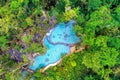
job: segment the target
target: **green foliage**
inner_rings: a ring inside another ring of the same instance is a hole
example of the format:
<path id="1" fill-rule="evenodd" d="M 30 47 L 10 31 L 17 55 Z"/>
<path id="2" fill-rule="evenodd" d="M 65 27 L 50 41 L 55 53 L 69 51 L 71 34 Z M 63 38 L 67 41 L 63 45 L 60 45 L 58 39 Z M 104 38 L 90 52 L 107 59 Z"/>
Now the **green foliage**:
<path id="1" fill-rule="evenodd" d="M 90 18 L 86 25 L 87 26 L 91 26 L 91 29 L 92 27 L 94 31 L 95 27 L 97 30 L 98 28 L 101 29 L 108 26 L 111 27 L 114 27 L 112 26 L 117 25 L 112 23 L 111 22 L 112 18 L 110 12 L 110 10 L 105 6 L 100 7 L 98 10 L 94 11 L 96 12 L 91 13 Z M 108 25 L 108 24 L 109 24 L 110 25 Z"/>
<path id="2" fill-rule="evenodd" d="M 116 65 L 114 64 L 117 64 L 117 60 L 119 59 L 118 56 L 119 55 L 118 50 L 117 52 L 115 48 L 102 48 L 102 49 L 98 51 L 90 52 L 86 53 L 86 54 L 83 58 L 83 64 L 87 65 L 85 66 L 92 69 L 94 70 L 92 71 L 94 71 L 98 74 L 102 76 L 102 77 L 106 79 L 106 77 L 110 76 L 108 75 L 113 71 L 109 68 L 111 68 Z"/>
<path id="3" fill-rule="evenodd" d="M 89 8 L 93 10 L 95 9 L 98 9 L 101 5 L 102 1 L 101 3 L 101 0 L 88 0 L 88 10 Z"/>
<path id="4" fill-rule="evenodd" d="M 7 33 L 9 29 L 10 26 L 8 25 L 10 25 L 8 15 L 6 18 L 2 19 L 0 19 L 0 34 L 3 33 Z"/>
<path id="5" fill-rule="evenodd" d="M 45 53 L 45 47 L 44 49 L 41 42 L 48 29 L 50 27 L 49 23 L 51 19 L 51 16 L 55 16 L 57 20 L 55 23 L 62 22 L 66 22 L 72 19 L 76 21 L 78 23 L 77 24 L 74 28 L 75 32 L 76 30 L 77 35 L 81 37 L 82 41 L 81 45 L 88 45 L 88 49 L 84 50 L 84 51 L 73 54 L 69 57 L 63 57 L 63 61 L 61 64 L 51 68 L 46 71 L 48 75 L 45 75 L 39 72 L 39 70 L 37 71 L 32 75 L 31 74 L 25 79 L 29 79 L 28 80 L 32 77 L 33 77 L 37 80 L 55 80 L 53 79 L 60 80 L 84 80 L 97 80 L 101 79 L 110 80 L 118 80 L 120 76 L 120 52 L 120 0 L 1 0 L 0 3 L 0 53 L 2 53 L 6 52 L 6 54 L 4 55 L 0 55 L 0 77 L 2 73 L 7 72 L 5 75 L 5 79 L 8 80 L 15 80 L 20 77 L 19 72 L 20 72 L 20 68 L 24 64 L 28 62 L 27 58 L 23 54 L 22 57 L 24 58 L 24 62 L 18 63 L 20 64 L 13 62 L 15 61 L 10 60 L 10 56 L 8 52 L 9 48 L 14 48 L 18 50 L 22 53 L 28 53 L 28 54 L 34 52 L 34 53 L 39 52 L 40 54 Z M 41 36 L 38 43 L 36 43 L 32 41 L 35 33 L 40 33 Z M 23 50 L 24 49 L 21 49 L 23 42 L 25 43 L 27 47 Z M 40 17 L 44 15 L 45 16 L 46 14 L 46 19 L 42 21 Z M 43 14 L 43 9 L 45 12 L 45 14 Z M 44 26 L 43 28 L 41 25 L 42 23 Z"/>
<path id="6" fill-rule="evenodd" d="M 65 12 L 65 7 L 66 5 L 65 0 L 61 0 L 60 2 L 57 2 L 56 7 L 60 12 Z"/>
<path id="7" fill-rule="evenodd" d="M 63 15 L 66 22 L 70 20 L 78 17 L 77 14 L 78 14 L 79 8 L 75 8 L 75 9 L 66 10 L 64 14 Z"/>
<path id="8" fill-rule="evenodd" d="M 12 11 L 15 11 L 20 7 L 21 3 L 17 1 L 13 0 L 11 3 L 10 8 Z"/>
<path id="9" fill-rule="evenodd" d="M 41 44 L 33 43 L 31 44 L 30 44 L 28 48 L 25 50 L 24 51 L 28 53 L 35 52 L 35 53 L 40 52 L 41 54 L 45 53 L 45 48 L 43 48 Z"/>
<path id="10" fill-rule="evenodd" d="M 96 80 L 95 77 L 94 78 L 91 74 L 90 76 L 87 76 L 83 79 L 86 80 Z"/>
<path id="11" fill-rule="evenodd" d="M 108 46 L 115 48 L 119 50 L 120 50 L 120 39 L 119 38 L 111 37 L 113 38 L 110 37 L 108 42 Z"/>
<path id="12" fill-rule="evenodd" d="M 120 6 L 117 6 L 117 7 L 114 12 L 113 16 L 115 19 L 115 20 L 119 22 L 120 20 Z"/>
<path id="13" fill-rule="evenodd" d="M 30 44 L 30 42 L 32 39 L 33 35 L 29 35 L 25 34 L 22 36 L 22 40 L 27 44 Z"/>
<path id="14" fill-rule="evenodd" d="M 7 47 L 8 39 L 7 41 L 6 36 L 0 36 L 0 47 L 2 50 L 6 50 L 8 46 Z"/>
<path id="15" fill-rule="evenodd" d="M 94 47 L 95 46 L 99 48 L 106 48 L 107 47 L 107 43 L 108 37 L 106 36 L 99 36 L 95 39 L 94 43 Z"/>

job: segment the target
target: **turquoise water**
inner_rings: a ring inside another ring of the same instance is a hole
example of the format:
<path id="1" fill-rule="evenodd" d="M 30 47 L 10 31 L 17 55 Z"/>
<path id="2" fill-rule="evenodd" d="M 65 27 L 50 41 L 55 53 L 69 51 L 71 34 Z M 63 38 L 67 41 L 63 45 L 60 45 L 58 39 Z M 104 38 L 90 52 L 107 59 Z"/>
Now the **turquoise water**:
<path id="1" fill-rule="evenodd" d="M 76 23 L 72 20 L 69 21 L 69 22 L 65 24 L 66 23 L 60 23 L 55 26 L 55 28 L 54 28 L 48 33 L 46 35 L 43 40 L 43 43 L 44 45 L 47 49 L 46 53 L 44 55 L 40 55 L 35 58 L 34 61 L 33 65 L 32 65 L 29 67 L 30 69 L 35 71 L 36 70 L 46 66 L 49 64 L 55 63 L 56 62 L 64 55 L 70 53 L 70 46 L 77 43 L 81 41 L 82 40 L 78 37 L 76 35 L 73 29 L 73 24 Z"/>

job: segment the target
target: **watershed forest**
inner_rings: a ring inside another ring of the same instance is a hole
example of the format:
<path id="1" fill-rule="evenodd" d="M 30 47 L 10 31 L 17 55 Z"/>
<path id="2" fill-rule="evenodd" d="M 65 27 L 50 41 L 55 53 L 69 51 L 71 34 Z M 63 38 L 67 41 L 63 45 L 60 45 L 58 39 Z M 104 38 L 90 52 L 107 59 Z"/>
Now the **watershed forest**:
<path id="1" fill-rule="evenodd" d="M 47 32 L 51 29 L 55 27 L 57 23 L 63 22 L 67 23 L 68 21 L 73 20 L 77 23 L 74 27 L 74 31 L 76 32 L 76 35 L 80 37 L 82 41 L 81 43 L 77 44 L 78 47 L 86 45 L 86 49 L 80 52 L 74 53 L 70 56 L 67 56 L 63 57 L 63 61 L 59 64 L 46 70 L 44 74 L 39 71 L 41 70 L 38 70 L 32 74 L 31 73 L 26 76 L 24 80 L 120 80 L 120 0 L 0 0 L 0 80 L 19 80 L 21 76 L 21 71 L 22 66 L 31 61 L 33 60 L 29 57 L 26 57 L 26 55 L 36 53 L 43 54 L 46 52 L 46 48 L 42 46 L 42 40 Z"/>

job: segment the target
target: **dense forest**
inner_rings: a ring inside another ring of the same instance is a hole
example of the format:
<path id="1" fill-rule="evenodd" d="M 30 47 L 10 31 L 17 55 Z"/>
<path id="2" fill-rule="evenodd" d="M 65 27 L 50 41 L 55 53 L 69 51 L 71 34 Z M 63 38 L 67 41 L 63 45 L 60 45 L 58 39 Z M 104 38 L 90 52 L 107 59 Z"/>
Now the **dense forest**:
<path id="1" fill-rule="evenodd" d="M 84 50 L 71 55 L 72 56 L 67 56 L 63 57 L 63 59 L 62 63 L 47 70 L 45 74 L 42 73 L 38 70 L 32 74 L 32 73 L 28 74 L 25 79 L 26 80 L 39 80 L 120 80 L 120 0 L 0 0 L 0 80 L 18 80 L 21 76 L 21 67 L 25 64 L 29 62 L 28 58 L 25 55 L 39 52 L 41 54 L 45 53 L 46 49 L 42 44 L 42 40 L 45 34 L 51 29 L 55 27 L 55 25 L 61 22 L 67 22 L 70 20 L 75 20 L 77 24 L 74 26 L 74 30 L 78 36 L 82 39 L 82 42 L 77 46 L 82 46 L 87 45 L 87 49 Z"/>

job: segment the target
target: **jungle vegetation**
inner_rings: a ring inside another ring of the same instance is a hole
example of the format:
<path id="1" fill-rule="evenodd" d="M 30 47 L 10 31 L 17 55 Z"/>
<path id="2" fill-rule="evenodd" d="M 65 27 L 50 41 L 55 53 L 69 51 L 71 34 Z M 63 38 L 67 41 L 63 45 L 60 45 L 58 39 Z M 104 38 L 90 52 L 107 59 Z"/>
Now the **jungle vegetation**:
<path id="1" fill-rule="evenodd" d="M 47 70 L 45 75 L 39 72 L 41 71 L 37 70 L 34 74 L 29 74 L 26 80 L 30 80 L 31 77 L 34 76 L 35 80 L 120 80 L 120 0 L 0 0 L 0 80 L 16 80 L 20 77 L 21 67 L 23 65 L 28 62 L 28 60 L 24 55 L 38 52 L 42 55 L 46 50 L 42 44 L 42 40 L 44 36 L 48 30 L 54 27 L 57 23 L 62 22 L 67 22 L 72 19 L 73 20 L 75 20 L 77 24 L 74 28 L 78 36 L 82 38 L 82 41 L 79 46 L 87 45 L 88 47 L 87 49 L 77 53 L 73 54 L 69 57 L 64 57 L 63 62 L 60 64 Z"/>

